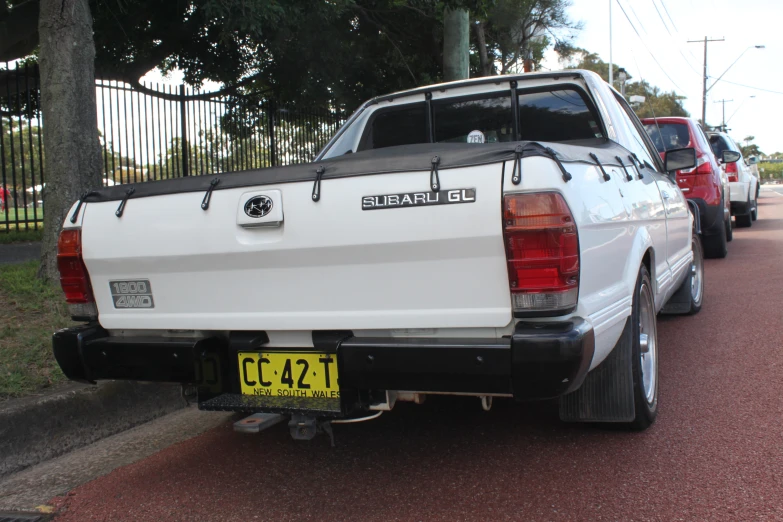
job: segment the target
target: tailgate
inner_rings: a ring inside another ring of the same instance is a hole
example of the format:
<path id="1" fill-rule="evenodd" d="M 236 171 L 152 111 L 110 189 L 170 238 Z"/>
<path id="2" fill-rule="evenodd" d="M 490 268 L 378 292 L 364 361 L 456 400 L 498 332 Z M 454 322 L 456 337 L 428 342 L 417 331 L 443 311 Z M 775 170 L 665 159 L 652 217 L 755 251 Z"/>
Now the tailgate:
<path id="1" fill-rule="evenodd" d="M 321 201 L 312 202 L 313 181 L 213 191 L 208 211 L 201 210 L 202 193 L 182 193 L 129 200 L 120 219 L 114 214 L 119 202 L 89 203 L 83 213 L 83 253 L 95 295 L 102 326 L 109 329 L 286 330 L 478 327 L 505 327 L 511 320 L 510 297 L 501 225 L 501 164 L 497 164 L 441 170 L 441 201 L 447 200 L 451 189 L 475 189 L 475 202 L 423 205 L 421 197 L 410 196 L 413 206 L 365 210 L 368 196 L 426 193 L 429 171 L 325 179 L 321 184 Z M 259 223 L 245 213 L 245 205 L 256 195 L 272 198 L 273 208 L 264 220 L 283 220 L 278 226 L 246 226 Z M 147 281 L 152 300 L 121 300 L 111 295 L 113 282 Z M 452 199 L 470 199 L 471 192 L 459 192 Z M 396 200 L 374 198 L 373 205 Z"/>

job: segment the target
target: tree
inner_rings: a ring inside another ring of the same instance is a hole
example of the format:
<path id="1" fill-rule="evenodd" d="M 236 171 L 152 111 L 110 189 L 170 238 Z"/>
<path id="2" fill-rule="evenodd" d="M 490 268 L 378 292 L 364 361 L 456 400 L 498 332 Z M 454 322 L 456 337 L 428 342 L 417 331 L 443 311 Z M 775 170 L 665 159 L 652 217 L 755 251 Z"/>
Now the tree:
<path id="1" fill-rule="evenodd" d="M 571 31 L 580 29 L 581 25 L 571 21 L 567 15 L 567 10 L 572 3 L 568 0 L 496 0 L 476 10 L 477 21 L 474 23 L 479 63 L 475 74 L 484 76 L 520 71 L 520 65 L 527 61 L 531 64 L 540 62 L 543 58 L 543 52 L 553 41 L 557 44 L 564 43 L 564 39 Z"/>
<path id="2" fill-rule="evenodd" d="M 752 156 L 760 156 L 764 154 L 760 149 L 757 144 L 751 142 L 755 141 L 755 136 L 746 136 L 743 141 L 734 140 L 738 145 L 743 156 L 746 159 Z"/>
<path id="3" fill-rule="evenodd" d="M 444 30 L 443 47 L 443 68 L 445 81 L 452 81 L 468 78 L 469 72 L 469 14 L 467 9 L 461 8 L 453 9 L 446 6 L 443 17 Z"/>
<path id="4" fill-rule="evenodd" d="M 686 117 L 691 116 L 681 103 L 687 98 L 677 94 L 673 91 L 664 93 L 660 88 L 650 85 L 645 79 L 626 83 L 625 92 L 626 96 L 639 95 L 645 97 L 645 102 L 635 107 L 635 111 L 639 118 L 644 118 L 670 116 L 679 116 Z M 564 44 L 555 47 L 559 55 L 559 61 L 566 69 L 583 69 L 592 71 L 598 74 L 608 83 L 609 64 L 604 62 L 598 54 L 590 52 L 584 49 Z M 614 78 L 618 77 L 619 66 L 613 63 Z"/>
<path id="5" fill-rule="evenodd" d="M 94 63 L 95 53 L 92 35 L 92 22 L 88 0 L 41 0 L 39 21 L 41 98 L 44 119 L 46 123 L 43 141 L 46 152 L 45 163 L 47 178 L 47 210 L 44 216 L 44 232 L 39 276 L 51 282 L 58 280 L 59 276 L 56 259 L 56 248 L 58 236 L 70 204 L 78 198 L 83 191 L 101 186 L 101 156 L 98 132 L 94 77 Z"/>

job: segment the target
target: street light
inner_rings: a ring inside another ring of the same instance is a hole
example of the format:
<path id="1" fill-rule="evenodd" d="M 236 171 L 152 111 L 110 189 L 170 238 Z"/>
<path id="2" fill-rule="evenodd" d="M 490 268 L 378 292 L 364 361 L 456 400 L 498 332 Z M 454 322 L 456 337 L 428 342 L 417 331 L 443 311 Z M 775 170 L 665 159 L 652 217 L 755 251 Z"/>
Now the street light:
<path id="1" fill-rule="evenodd" d="M 753 45 L 755 46 L 750 46 L 744 50 L 720 76 L 714 81 L 712 85 L 705 90 L 705 94 L 720 81 L 723 77 L 739 60 L 747 51 L 754 48 L 757 49 L 765 49 L 765 45 Z"/>
<path id="2" fill-rule="evenodd" d="M 628 78 L 627 71 L 623 68 L 619 68 L 618 73 L 618 78 L 620 82 L 621 88 L 621 94 L 624 98 L 625 96 L 625 84 Z"/>

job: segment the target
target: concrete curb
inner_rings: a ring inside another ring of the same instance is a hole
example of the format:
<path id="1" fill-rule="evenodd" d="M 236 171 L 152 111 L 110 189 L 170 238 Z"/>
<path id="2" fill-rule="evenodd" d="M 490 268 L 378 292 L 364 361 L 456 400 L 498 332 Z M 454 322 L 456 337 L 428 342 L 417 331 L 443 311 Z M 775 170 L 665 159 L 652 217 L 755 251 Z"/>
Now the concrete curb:
<path id="1" fill-rule="evenodd" d="M 0 478 L 25 468 L 61 455 L 99 440 L 184 407 L 185 403 L 180 394 L 180 386 L 173 384 L 142 383 L 123 381 L 106 381 L 93 386 L 76 383 L 69 383 L 47 394 L 0 402 Z"/>

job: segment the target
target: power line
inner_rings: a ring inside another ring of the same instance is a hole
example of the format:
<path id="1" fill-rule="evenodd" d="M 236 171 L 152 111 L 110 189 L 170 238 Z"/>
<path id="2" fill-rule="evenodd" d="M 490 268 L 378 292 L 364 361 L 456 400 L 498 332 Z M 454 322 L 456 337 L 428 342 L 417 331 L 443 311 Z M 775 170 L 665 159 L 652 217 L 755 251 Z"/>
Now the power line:
<path id="1" fill-rule="evenodd" d="M 722 82 L 742 87 L 756 90 L 766 92 L 777 94 L 783 94 L 783 91 L 778 91 L 759 87 L 742 84 L 723 79 Z M 708 77 L 711 78 L 713 77 Z"/>
<path id="2" fill-rule="evenodd" d="M 647 32 L 642 23 L 640 19 L 636 13 L 634 9 L 632 4 L 629 4 L 629 8 L 630 8 L 639 25 L 645 33 L 646 35 L 647 33 Z"/>
<path id="3" fill-rule="evenodd" d="M 671 36 L 673 35 L 672 34 L 664 20 L 664 19 L 654 0 L 651 0 L 652 3 L 662 23 L 669 34 Z"/>
<path id="4" fill-rule="evenodd" d="M 679 31 L 676 26 L 664 2 L 664 0 L 659 0 L 665 11 L 667 15 L 667 16 L 671 22 L 673 27 L 675 28 L 675 31 L 679 33 Z"/>
<path id="5" fill-rule="evenodd" d="M 639 33 L 631 21 L 630 18 L 622 5 L 619 0 L 616 0 L 617 3 L 624 15 L 634 31 L 644 47 L 661 70 L 664 74 L 679 91 L 684 92 L 684 90 L 674 81 L 647 46 Z"/>

